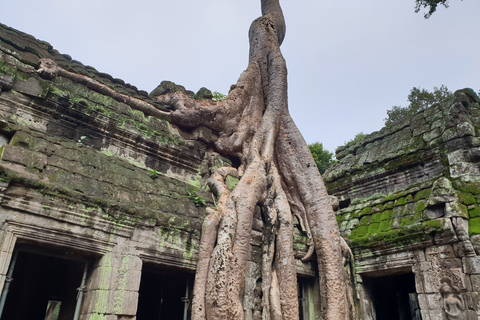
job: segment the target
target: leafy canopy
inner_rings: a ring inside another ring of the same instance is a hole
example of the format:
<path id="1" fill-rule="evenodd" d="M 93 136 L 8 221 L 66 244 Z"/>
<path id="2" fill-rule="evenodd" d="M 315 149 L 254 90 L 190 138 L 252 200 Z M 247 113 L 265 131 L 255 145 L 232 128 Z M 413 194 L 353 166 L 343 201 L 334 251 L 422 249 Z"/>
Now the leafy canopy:
<path id="1" fill-rule="evenodd" d="M 415 3 L 415 12 L 417 13 L 423 8 L 428 8 L 428 12 L 424 14 L 425 19 L 428 19 L 436 10 L 438 5 L 442 5 L 447 8 L 448 8 L 448 0 L 416 0 Z"/>
<path id="2" fill-rule="evenodd" d="M 316 142 L 314 143 L 308 145 L 308 146 L 320 173 L 322 174 L 336 161 L 334 160 L 333 159 L 333 153 L 325 149 L 324 148 L 322 143 Z"/>
<path id="3" fill-rule="evenodd" d="M 410 103 L 407 107 L 393 106 L 391 110 L 387 110 L 387 118 L 384 119 L 386 126 L 403 121 L 409 118 L 415 114 L 419 111 L 429 107 L 434 104 L 439 103 L 453 96 L 453 94 L 446 86 L 442 85 L 440 88 L 434 87 L 432 93 L 427 90 L 415 87 L 411 89 L 410 93 L 408 96 L 408 100 Z"/>

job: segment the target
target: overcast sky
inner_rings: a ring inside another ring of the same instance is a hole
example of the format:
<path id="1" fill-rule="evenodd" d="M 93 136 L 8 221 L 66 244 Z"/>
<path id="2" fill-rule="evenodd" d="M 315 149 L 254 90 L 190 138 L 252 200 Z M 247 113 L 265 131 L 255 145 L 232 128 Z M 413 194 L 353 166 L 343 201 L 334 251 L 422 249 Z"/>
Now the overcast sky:
<path id="1" fill-rule="evenodd" d="M 320 142 L 331 151 L 351 139 L 359 132 L 371 133 L 381 128 L 388 109 L 395 105 L 407 106 L 406 97 L 413 86 L 429 89 L 444 84 L 452 91 L 471 86 L 477 93 L 480 89 L 480 0 L 451 0 L 449 9 L 441 8 L 427 21 L 422 14 L 414 14 L 414 0 L 281 0 L 287 26 L 287 34 L 282 47 L 289 73 L 289 108 L 307 143 Z M 150 92 L 163 80 L 171 80 L 195 92 L 203 86 L 227 94 L 229 86 L 235 82 L 248 63 L 248 29 L 251 22 L 260 15 L 260 0 L 135 0 L 0 0 L 0 22 L 48 42 L 62 53 L 70 54 L 74 59 Z"/>

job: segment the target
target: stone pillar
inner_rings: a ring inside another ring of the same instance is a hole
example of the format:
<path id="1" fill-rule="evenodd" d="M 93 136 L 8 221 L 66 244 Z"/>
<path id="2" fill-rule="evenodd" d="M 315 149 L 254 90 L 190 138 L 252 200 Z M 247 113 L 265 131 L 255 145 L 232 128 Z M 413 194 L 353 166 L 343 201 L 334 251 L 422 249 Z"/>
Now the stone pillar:
<path id="1" fill-rule="evenodd" d="M 106 254 L 100 259 L 94 265 L 87 283 L 80 319 L 85 320 L 120 320 L 135 319 L 137 310 L 139 291 L 141 276 L 142 261 L 139 257 L 133 254 L 120 250 L 116 247 L 112 252 Z"/>

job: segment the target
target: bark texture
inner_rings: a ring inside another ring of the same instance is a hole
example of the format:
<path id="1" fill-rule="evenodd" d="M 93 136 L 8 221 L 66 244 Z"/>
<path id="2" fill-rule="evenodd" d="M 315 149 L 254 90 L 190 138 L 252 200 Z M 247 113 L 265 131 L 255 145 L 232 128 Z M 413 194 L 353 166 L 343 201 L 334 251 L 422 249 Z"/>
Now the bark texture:
<path id="1" fill-rule="evenodd" d="M 42 59 L 38 73 L 47 79 L 61 76 L 83 84 L 89 88 L 127 104 L 134 108 L 184 127 L 206 126 L 218 133 L 218 139 L 211 142 L 218 153 L 237 160 L 238 168 L 220 168 L 211 176 L 208 185 L 218 198 L 216 208 L 208 208 L 203 227 L 192 307 L 192 320 L 244 320 L 242 306 L 254 211 L 260 207 L 264 221 L 262 270 L 263 320 L 284 320 L 299 319 L 298 300 L 293 243 L 293 229 L 292 214 L 296 216 L 311 242 L 307 255 L 301 259 L 306 261 L 316 253 L 319 271 L 322 306 L 321 319 L 340 320 L 354 317 L 352 295 L 344 267 L 344 257 L 351 262 L 351 252 L 340 237 L 332 206 L 332 199 L 327 192 L 308 147 L 289 114 L 287 102 L 287 67 L 279 48 L 285 36 L 285 21 L 278 0 L 261 0 L 262 16 L 252 23 L 249 33 L 250 49 L 248 66 L 225 100 L 218 102 L 193 100 L 181 92 L 159 96 L 156 101 L 174 106 L 175 111 L 171 113 L 160 111 L 152 105 L 119 93 L 92 79 L 62 69 L 52 60 Z M 227 175 L 241 179 L 231 193 L 225 186 Z"/>
<path id="2" fill-rule="evenodd" d="M 332 207 L 332 201 L 327 192 L 307 145 L 290 116 L 287 103 L 287 68 L 279 47 L 285 36 L 285 22 L 278 0 L 261 0 L 263 15 L 252 23 L 249 33 L 250 46 L 249 65 L 223 102 L 194 101 L 181 92 L 157 97 L 159 102 L 172 105 L 177 109 L 171 114 L 171 121 L 178 125 L 187 127 L 206 126 L 218 132 L 220 138 L 213 142 L 217 151 L 223 155 L 237 158 L 240 165 L 237 170 L 223 168 L 213 175 L 209 184 L 219 200 L 215 209 L 210 209 L 204 224 L 200 250 L 198 271 L 195 281 L 192 319 L 243 319 L 242 302 L 254 211 L 257 206 L 261 207 L 264 221 L 262 278 L 263 306 L 263 319 L 298 319 L 298 300 L 294 259 L 292 213 L 298 217 L 312 241 L 311 249 L 304 259 L 309 259 L 315 250 L 318 261 L 322 302 L 322 319 L 350 319 L 351 311 L 347 290 L 348 285 L 343 263 L 342 244 Z M 237 176 L 241 180 L 232 192 L 227 191 L 224 181 L 227 175 Z"/>

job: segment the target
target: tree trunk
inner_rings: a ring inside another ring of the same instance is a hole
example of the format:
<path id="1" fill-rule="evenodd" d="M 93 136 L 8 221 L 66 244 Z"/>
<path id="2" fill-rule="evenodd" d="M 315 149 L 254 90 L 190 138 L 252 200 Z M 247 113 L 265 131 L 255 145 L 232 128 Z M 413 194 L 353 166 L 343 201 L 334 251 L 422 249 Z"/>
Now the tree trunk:
<path id="1" fill-rule="evenodd" d="M 249 253 L 254 211 L 257 206 L 261 207 L 264 220 L 262 280 L 263 302 L 263 319 L 282 320 L 299 319 L 298 301 L 293 244 L 293 232 L 292 213 L 299 217 L 311 235 L 318 262 L 322 303 L 322 318 L 336 320 L 349 319 L 349 307 L 346 296 L 347 281 L 342 260 L 341 241 L 331 202 L 308 147 L 289 114 L 287 103 L 287 71 L 285 61 L 279 49 L 285 35 L 285 22 L 278 0 L 261 0 L 263 15 L 252 23 L 249 33 L 250 47 L 249 64 L 225 100 L 218 102 L 196 101 L 179 92 L 157 97 L 159 102 L 172 105 L 177 109 L 170 115 L 172 122 L 184 127 L 206 126 L 218 132 L 219 138 L 214 142 L 216 150 L 224 156 L 238 158 L 239 168 L 220 168 L 210 179 L 209 186 L 219 199 L 215 209 L 208 208 L 202 234 L 192 309 L 192 320 L 207 319 L 244 319 L 242 305 L 247 261 Z M 224 181 L 228 175 L 240 177 L 240 181 L 232 192 L 227 191 Z"/>

